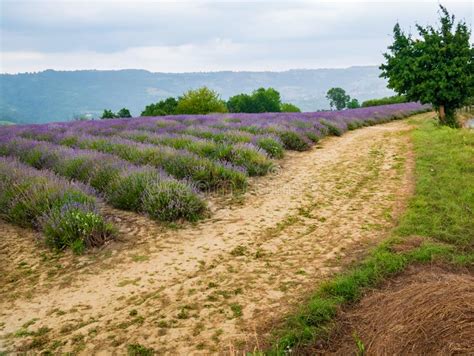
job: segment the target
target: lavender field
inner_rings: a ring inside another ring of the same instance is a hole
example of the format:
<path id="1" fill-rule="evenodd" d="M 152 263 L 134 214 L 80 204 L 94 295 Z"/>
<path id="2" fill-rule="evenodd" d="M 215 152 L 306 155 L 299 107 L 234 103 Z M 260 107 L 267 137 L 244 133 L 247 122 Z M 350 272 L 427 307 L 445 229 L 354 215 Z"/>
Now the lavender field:
<path id="1" fill-rule="evenodd" d="M 0 127 L 0 155 L 8 158 L 1 161 L 2 176 L 8 177 L 8 165 L 13 165 L 17 192 L 12 193 L 11 184 L 0 184 L 0 212 L 10 222 L 35 228 L 48 235 L 53 246 L 59 248 L 75 245 L 78 249 L 99 245 L 114 233 L 94 206 L 96 200 L 103 201 L 112 207 L 144 214 L 158 221 L 171 221 L 180 220 L 195 221 L 207 216 L 206 197 L 211 193 L 244 191 L 248 183 L 248 177 L 266 175 L 276 166 L 287 150 L 303 151 L 308 150 L 321 139 L 330 135 L 340 136 L 346 131 L 387 122 L 429 110 L 430 107 L 415 103 L 398 104 L 339 111 L 296 113 L 185 115 L 92 121 L 79 121 L 38 125 Z M 64 191 L 67 184 L 73 184 L 76 193 L 57 199 L 45 198 L 41 210 L 27 209 L 45 196 L 44 190 L 53 195 L 55 190 Z M 99 227 L 91 229 L 87 219 L 82 220 L 73 214 L 59 212 L 72 210 L 93 219 Z M 65 241 L 55 241 L 54 236 L 69 236 Z M 37 188 L 38 179 L 46 187 L 42 190 Z M 44 224 L 47 219 L 59 220 L 53 223 Z M 27 216 L 19 218 L 25 211 Z"/>

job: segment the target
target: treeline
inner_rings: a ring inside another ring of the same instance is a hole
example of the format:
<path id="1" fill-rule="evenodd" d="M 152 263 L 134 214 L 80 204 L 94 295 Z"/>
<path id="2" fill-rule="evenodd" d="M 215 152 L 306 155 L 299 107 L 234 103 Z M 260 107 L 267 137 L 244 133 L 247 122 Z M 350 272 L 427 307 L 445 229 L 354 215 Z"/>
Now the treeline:
<path id="1" fill-rule="evenodd" d="M 231 97 L 226 101 L 221 99 L 217 92 L 206 87 L 190 90 L 179 97 L 169 97 L 146 106 L 144 110 L 141 112 L 141 116 L 158 116 L 188 114 L 193 115 L 198 114 L 221 113 L 253 113 L 276 112 L 302 112 L 298 107 L 290 103 L 283 103 L 279 92 L 273 88 L 260 88 L 249 94 L 242 93 Z M 351 109 L 362 107 L 375 106 L 407 102 L 406 96 L 395 96 L 368 100 L 360 104 L 358 100 L 347 95 L 344 89 L 337 87 L 330 89 L 327 93 L 326 97 L 329 101 L 331 108 L 336 110 Z M 132 116 L 127 108 L 123 108 L 116 113 L 111 110 L 105 109 L 100 119 L 128 118 Z"/>
<path id="2" fill-rule="evenodd" d="M 230 97 L 228 101 L 222 100 L 218 93 L 206 87 L 190 90 L 177 98 L 171 97 L 149 105 L 142 111 L 141 116 L 158 116 L 180 114 L 195 114 L 224 113 L 228 112 L 235 113 L 250 113 L 273 112 L 300 112 L 300 109 L 294 105 L 289 103 L 282 103 L 280 93 L 276 90 L 272 88 L 260 88 L 254 91 L 250 94 L 240 94 Z"/>
<path id="3" fill-rule="evenodd" d="M 398 95 L 387 97 L 367 100 L 361 103 L 360 105 L 358 100 L 349 96 L 344 89 L 337 87 L 328 90 L 326 97 L 329 101 L 331 108 L 335 108 L 337 110 L 341 110 L 346 108 L 351 109 L 362 107 L 367 107 L 403 103 L 408 102 L 406 96 L 402 95 Z"/>
<path id="4" fill-rule="evenodd" d="M 408 101 L 405 95 L 396 95 L 394 96 L 386 97 L 378 99 L 372 99 L 364 101 L 361 106 L 364 107 L 376 106 L 393 104 L 409 102 Z"/>

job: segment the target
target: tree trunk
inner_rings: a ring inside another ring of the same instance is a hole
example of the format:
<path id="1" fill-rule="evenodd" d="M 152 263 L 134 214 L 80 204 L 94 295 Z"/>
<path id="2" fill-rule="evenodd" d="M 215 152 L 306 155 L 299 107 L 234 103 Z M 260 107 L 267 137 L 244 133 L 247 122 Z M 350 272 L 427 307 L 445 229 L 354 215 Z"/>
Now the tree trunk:
<path id="1" fill-rule="evenodd" d="M 446 120 L 445 107 L 444 105 L 440 105 L 439 108 L 439 120 L 441 124 L 442 122 L 442 125 L 445 121 Z"/>

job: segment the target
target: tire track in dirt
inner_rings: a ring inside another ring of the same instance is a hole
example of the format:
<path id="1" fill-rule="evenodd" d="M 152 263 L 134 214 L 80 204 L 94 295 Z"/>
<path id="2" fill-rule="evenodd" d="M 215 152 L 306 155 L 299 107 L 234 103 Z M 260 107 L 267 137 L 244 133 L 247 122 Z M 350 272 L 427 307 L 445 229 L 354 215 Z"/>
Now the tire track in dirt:
<path id="1" fill-rule="evenodd" d="M 265 322 L 278 319 L 314 287 L 315 282 L 338 270 L 342 260 L 346 260 L 384 236 L 393 225 L 396 214 L 409 196 L 411 163 L 406 121 L 400 121 L 350 132 L 339 138 L 334 137 L 323 140 L 320 147 L 304 153 L 290 152 L 281 163 L 282 169 L 272 176 L 253 180 L 249 190 L 241 201 L 220 199 L 214 201 L 212 218 L 177 230 L 161 226 L 135 214 L 110 210 L 126 241 L 113 245 L 94 255 L 83 257 L 62 256 L 61 261 L 72 257 L 79 268 L 72 263 L 64 271 L 69 283 L 59 283 L 59 276 L 38 284 L 38 293 L 29 293 L 27 298 L 7 298 L 0 303 L 0 349 L 27 349 L 34 342 L 35 350 L 77 351 L 86 354 L 93 352 L 125 352 L 126 345 L 137 342 L 165 353 L 211 353 L 223 350 L 244 348 L 248 344 L 254 344 L 254 329 Z M 36 318 L 28 330 L 38 330 L 42 327 L 50 328 L 44 334 L 17 338 L 8 335 L 22 329 L 22 325 Z"/>

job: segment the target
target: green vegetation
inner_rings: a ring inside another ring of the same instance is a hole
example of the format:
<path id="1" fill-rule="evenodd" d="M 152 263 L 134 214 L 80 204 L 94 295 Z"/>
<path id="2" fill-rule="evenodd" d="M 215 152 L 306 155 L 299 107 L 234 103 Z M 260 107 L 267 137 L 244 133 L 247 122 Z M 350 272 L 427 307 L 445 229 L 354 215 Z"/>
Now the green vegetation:
<path id="1" fill-rule="evenodd" d="M 416 173 L 417 177 L 417 191 L 404 218 L 397 229 L 397 233 L 403 236 L 414 235 L 428 236 L 441 241 L 469 249 L 473 248 L 474 238 L 474 134 L 466 130 L 458 130 L 447 127 L 438 127 L 432 124 L 424 123 L 421 129 L 415 131 L 413 135 L 417 157 Z"/>
<path id="2" fill-rule="evenodd" d="M 179 99 L 175 111 L 178 114 L 198 114 L 219 113 L 223 113 L 228 112 L 224 101 L 220 99 L 220 97 L 218 93 L 206 87 L 202 87 L 195 90 L 190 90 L 182 95 Z"/>
<path id="3" fill-rule="evenodd" d="M 411 263 L 429 263 L 436 260 L 463 266 L 472 266 L 474 262 L 473 243 L 474 239 L 474 163 L 471 159 L 474 155 L 474 135 L 470 132 L 435 126 L 433 121 L 418 123 L 418 127 L 412 134 L 415 145 L 416 163 L 416 192 L 398 227 L 394 232 L 394 236 L 380 245 L 363 261 L 345 273 L 338 275 L 320 286 L 304 306 L 287 320 L 283 328 L 277 334 L 270 354 L 284 354 L 288 348 L 304 346 L 328 336 L 334 324 L 334 319 L 341 305 L 358 301 L 364 292 L 364 288 L 375 286 L 386 278 L 402 271 Z M 421 246 L 399 252 L 394 246 L 403 242 L 415 234 L 423 238 Z"/>
<path id="4" fill-rule="evenodd" d="M 124 118 L 128 118 L 132 117 L 130 112 L 128 109 L 124 108 L 122 108 L 116 113 L 112 112 L 112 110 L 109 110 L 105 109 L 102 114 L 100 118 L 103 119 L 107 119 Z"/>
<path id="5" fill-rule="evenodd" d="M 241 94 L 230 97 L 227 103 L 228 111 L 236 113 L 252 113 L 275 112 L 281 112 L 281 98 L 279 92 L 272 88 L 264 89 L 266 88 L 260 88 L 254 91 L 253 91 L 251 95 L 245 94 Z"/>
<path id="6" fill-rule="evenodd" d="M 178 100 L 173 97 L 168 98 L 160 101 L 155 104 L 151 104 L 146 106 L 144 111 L 142 111 L 141 116 L 160 116 L 171 115 L 176 114 L 176 109 L 178 104 Z"/>
<path id="7" fill-rule="evenodd" d="M 113 226 L 106 221 L 99 211 L 96 199 L 77 186 L 70 183 L 47 171 L 39 171 L 24 165 L 13 159 L 0 158 L 0 215 L 7 221 L 20 226 L 35 228 L 43 232 L 46 244 L 56 249 L 60 250 L 70 247 L 75 253 L 81 253 L 86 248 L 100 246 L 106 241 L 114 237 L 115 233 Z"/>
<path id="8" fill-rule="evenodd" d="M 474 90 L 474 48 L 470 43 L 470 37 L 471 33 L 466 23 L 462 21 L 455 24 L 455 18 L 449 14 L 446 8 L 440 5 L 440 24 L 438 28 L 417 26 L 419 37 L 413 39 L 411 35 L 406 35 L 401 29 L 398 23 L 394 27 L 394 42 L 389 48 L 389 52 L 384 54 L 387 63 L 380 65 L 382 72 L 381 76 L 388 79 L 388 87 L 394 89 L 397 93 L 406 95 L 408 100 L 432 104 L 439 114 L 440 124 L 456 127 L 458 124 L 455 117 L 455 110 L 462 107 L 473 94 Z"/>
<path id="9" fill-rule="evenodd" d="M 298 107 L 290 103 L 282 103 L 279 92 L 272 88 L 260 88 L 256 90 L 251 94 L 240 94 L 230 97 L 227 102 L 222 101 L 217 92 L 211 90 L 206 87 L 201 88 L 189 91 L 182 96 L 177 98 L 171 97 L 153 104 L 147 105 L 141 116 L 159 116 L 181 114 L 201 114 L 230 112 L 235 113 L 253 113 L 276 112 L 302 112 Z M 108 116 L 113 115 L 112 111 L 106 111 Z"/>
<path id="10" fill-rule="evenodd" d="M 352 109 L 359 108 L 360 106 L 359 102 L 356 98 L 351 99 L 351 97 L 346 94 L 345 90 L 339 87 L 335 87 L 328 90 L 325 98 L 329 100 L 331 109 L 336 107 L 336 110 L 341 110 L 345 108 Z"/>
<path id="11" fill-rule="evenodd" d="M 327 91 L 326 97 L 330 102 L 331 109 L 332 108 L 336 108 L 336 110 L 341 110 L 345 108 L 347 104 L 350 100 L 350 96 L 346 94 L 345 90 L 341 88 L 337 87 L 336 88 L 332 88 Z"/>
<path id="12" fill-rule="evenodd" d="M 151 356 L 155 354 L 155 351 L 140 344 L 129 344 L 127 348 L 127 352 L 128 356 Z"/>
<path id="13" fill-rule="evenodd" d="M 282 103 L 281 106 L 281 112 L 301 112 L 301 111 L 296 105 L 289 103 Z"/>
<path id="14" fill-rule="evenodd" d="M 360 104 L 358 100 L 354 98 L 352 99 L 348 102 L 346 106 L 348 109 L 352 109 L 359 108 L 360 106 Z"/>
<path id="15" fill-rule="evenodd" d="M 132 117 L 130 112 L 127 108 L 123 108 L 119 110 L 116 115 L 117 115 L 118 118 L 128 118 Z"/>
<path id="16" fill-rule="evenodd" d="M 408 102 L 408 101 L 405 95 L 396 95 L 394 96 L 387 97 L 376 99 L 372 99 L 364 101 L 361 106 L 364 107 L 378 106 L 385 105 L 403 103 Z"/>

